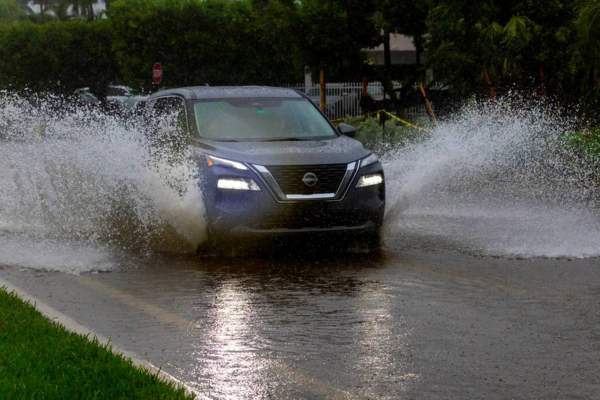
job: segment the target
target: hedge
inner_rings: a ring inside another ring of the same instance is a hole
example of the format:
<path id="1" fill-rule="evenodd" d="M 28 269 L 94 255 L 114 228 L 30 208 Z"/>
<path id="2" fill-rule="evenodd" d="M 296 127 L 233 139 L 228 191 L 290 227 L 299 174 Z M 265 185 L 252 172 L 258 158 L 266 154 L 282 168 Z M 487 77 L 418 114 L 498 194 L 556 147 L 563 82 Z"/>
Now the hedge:
<path id="1" fill-rule="evenodd" d="M 31 89 L 36 91 L 69 92 L 78 87 L 89 86 L 101 97 L 110 81 L 150 89 L 152 66 L 155 62 L 163 63 L 163 86 L 238 84 L 283 84 L 303 81 L 305 63 L 317 61 L 308 56 L 314 52 L 320 58 L 332 58 L 327 66 L 327 79 L 362 78 L 364 62 L 354 31 L 359 31 L 355 16 L 346 13 L 341 3 L 332 8 L 318 8 L 319 0 L 302 3 L 285 0 L 116 0 L 111 2 L 106 18 L 96 21 L 54 21 L 37 24 L 27 21 L 0 22 L 0 88 Z M 319 29 L 330 23 L 324 32 Z"/>
<path id="2" fill-rule="evenodd" d="M 148 82 L 153 62 L 159 61 L 163 64 L 164 86 L 186 85 L 207 83 L 214 84 L 271 83 L 294 82 L 302 78 L 302 65 L 298 60 L 297 37 L 293 35 L 295 20 L 293 6 L 275 1 L 271 1 L 263 7 L 255 7 L 247 1 L 206 0 L 202 1 L 168 0 L 163 1 L 129 0 L 112 3 L 109 15 L 114 31 L 114 46 L 124 82 L 135 85 Z"/>
<path id="3" fill-rule="evenodd" d="M 77 20 L 61 22 L 57 21 L 40 24 L 35 24 L 29 21 L 0 24 L 0 87 L 16 90 L 30 89 L 36 91 L 49 91 L 61 93 L 72 93 L 74 89 L 84 86 L 90 86 L 93 91 L 101 96 L 105 93 L 107 84 L 117 79 L 118 69 L 112 48 L 112 29 L 108 21 L 87 22 Z"/>

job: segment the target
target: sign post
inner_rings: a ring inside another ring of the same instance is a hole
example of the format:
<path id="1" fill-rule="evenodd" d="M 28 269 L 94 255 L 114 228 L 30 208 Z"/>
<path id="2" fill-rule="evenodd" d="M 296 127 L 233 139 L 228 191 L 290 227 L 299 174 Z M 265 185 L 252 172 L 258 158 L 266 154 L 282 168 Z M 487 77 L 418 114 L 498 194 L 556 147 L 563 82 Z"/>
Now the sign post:
<path id="1" fill-rule="evenodd" d="M 162 81 L 163 73 L 162 67 L 161 63 L 157 62 L 153 64 L 152 73 L 152 85 L 158 88 L 158 87 Z"/>

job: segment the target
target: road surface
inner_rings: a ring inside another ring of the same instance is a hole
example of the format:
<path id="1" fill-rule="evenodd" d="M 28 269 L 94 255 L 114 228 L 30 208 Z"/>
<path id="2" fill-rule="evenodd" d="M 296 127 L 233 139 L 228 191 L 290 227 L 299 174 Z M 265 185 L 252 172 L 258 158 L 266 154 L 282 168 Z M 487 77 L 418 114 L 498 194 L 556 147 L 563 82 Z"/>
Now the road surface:
<path id="1" fill-rule="evenodd" d="M 111 340 L 118 347 L 136 353 L 211 398 L 443 399 L 599 399 L 600 391 L 600 259 L 511 258 L 489 257 L 441 248 L 435 249 L 408 246 L 384 249 L 380 255 L 315 253 L 306 256 L 300 249 L 273 256 L 210 258 L 165 254 L 121 258 L 110 272 L 87 272 L 80 275 L 0 265 L 0 277 Z"/>

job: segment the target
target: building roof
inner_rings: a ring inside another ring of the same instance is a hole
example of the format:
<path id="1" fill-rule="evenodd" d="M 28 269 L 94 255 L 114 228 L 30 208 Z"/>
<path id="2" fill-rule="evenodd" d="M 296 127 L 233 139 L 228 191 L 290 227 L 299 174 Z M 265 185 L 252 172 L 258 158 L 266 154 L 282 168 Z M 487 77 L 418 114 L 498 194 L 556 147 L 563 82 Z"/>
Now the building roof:
<path id="1" fill-rule="evenodd" d="M 416 51 L 413 41 L 412 37 L 401 34 L 395 33 L 390 33 L 390 51 Z M 384 45 L 380 44 L 379 46 L 372 48 L 365 49 L 366 52 L 384 52 Z"/>
<path id="2" fill-rule="evenodd" d="M 412 37 L 401 34 L 391 33 L 390 36 L 390 56 L 392 65 L 412 65 L 416 64 L 416 49 L 414 45 Z M 384 47 L 382 43 L 379 46 L 362 50 L 366 53 L 367 58 L 372 65 L 384 65 Z M 426 60 L 426 54 L 421 54 L 421 61 Z"/>

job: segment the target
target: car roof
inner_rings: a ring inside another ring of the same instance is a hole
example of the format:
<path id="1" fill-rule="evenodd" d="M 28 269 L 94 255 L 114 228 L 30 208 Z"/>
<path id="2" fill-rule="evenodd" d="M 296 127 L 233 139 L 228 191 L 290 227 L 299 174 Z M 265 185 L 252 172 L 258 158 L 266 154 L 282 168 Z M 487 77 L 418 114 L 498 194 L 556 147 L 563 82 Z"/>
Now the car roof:
<path id="1" fill-rule="evenodd" d="M 287 88 L 263 86 L 193 86 L 189 87 L 185 87 L 161 90 L 151 95 L 150 98 L 154 98 L 174 95 L 183 97 L 189 100 L 224 98 L 299 98 L 303 97 L 299 93 L 292 89 Z"/>

